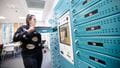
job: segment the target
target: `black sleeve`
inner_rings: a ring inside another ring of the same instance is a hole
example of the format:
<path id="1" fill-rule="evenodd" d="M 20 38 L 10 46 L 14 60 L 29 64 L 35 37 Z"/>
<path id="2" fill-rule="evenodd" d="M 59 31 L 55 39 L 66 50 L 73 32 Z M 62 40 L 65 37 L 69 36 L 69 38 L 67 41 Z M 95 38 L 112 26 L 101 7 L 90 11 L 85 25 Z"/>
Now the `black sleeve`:
<path id="1" fill-rule="evenodd" d="M 28 39 L 26 38 L 30 35 L 29 34 L 27 31 L 23 30 L 23 27 L 22 27 L 18 28 L 18 29 L 15 33 L 13 38 L 13 42 L 24 41 Z"/>
<path id="2" fill-rule="evenodd" d="M 41 35 L 42 34 L 38 33 L 39 42 L 41 45 L 42 50 L 44 48 L 43 43 L 41 36 Z"/>
<path id="3" fill-rule="evenodd" d="M 38 37 L 40 41 L 39 41 L 41 44 L 41 35 L 40 33 Z"/>

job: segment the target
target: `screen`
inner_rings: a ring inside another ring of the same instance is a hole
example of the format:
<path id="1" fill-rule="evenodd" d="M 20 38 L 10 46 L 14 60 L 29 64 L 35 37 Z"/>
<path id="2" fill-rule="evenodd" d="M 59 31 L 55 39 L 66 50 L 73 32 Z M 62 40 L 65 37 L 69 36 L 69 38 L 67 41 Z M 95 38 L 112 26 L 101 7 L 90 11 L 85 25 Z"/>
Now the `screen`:
<path id="1" fill-rule="evenodd" d="M 69 27 L 68 23 L 66 23 L 60 26 L 59 27 L 60 39 L 60 43 L 66 44 L 66 45 L 70 46 L 70 34 Z"/>

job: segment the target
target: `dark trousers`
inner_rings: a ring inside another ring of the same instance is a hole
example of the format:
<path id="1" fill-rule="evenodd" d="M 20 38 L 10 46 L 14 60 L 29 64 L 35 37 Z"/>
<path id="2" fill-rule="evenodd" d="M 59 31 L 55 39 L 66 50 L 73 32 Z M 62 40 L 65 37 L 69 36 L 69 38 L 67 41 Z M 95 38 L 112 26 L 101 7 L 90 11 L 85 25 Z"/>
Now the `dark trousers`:
<path id="1" fill-rule="evenodd" d="M 36 52 L 31 54 L 27 54 L 23 52 L 22 53 L 23 61 L 25 68 L 41 68 L 42 60 L 43 58 L 42 51 L 38 51 L 40 52 Z"/>

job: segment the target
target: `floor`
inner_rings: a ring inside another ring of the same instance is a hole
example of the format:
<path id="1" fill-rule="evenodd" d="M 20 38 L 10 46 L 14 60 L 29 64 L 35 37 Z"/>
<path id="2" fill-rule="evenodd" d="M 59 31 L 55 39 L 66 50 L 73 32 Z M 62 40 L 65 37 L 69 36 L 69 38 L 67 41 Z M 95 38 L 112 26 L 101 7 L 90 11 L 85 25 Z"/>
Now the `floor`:
<path id="1" fill-rule="evenodd" d="M 24 68 L 23 61 L 21 55 L 17 55 L 17 57 L 12 57 L 8 59 L 4 59 L 6 60 L 1 63 L 1 67 L 0 68 Z M 50 51 L 46 49 L 47 51 L 48 52 L 44 53 L 43 59 L 42 68 L 51 68 L 51 58 Z"/>

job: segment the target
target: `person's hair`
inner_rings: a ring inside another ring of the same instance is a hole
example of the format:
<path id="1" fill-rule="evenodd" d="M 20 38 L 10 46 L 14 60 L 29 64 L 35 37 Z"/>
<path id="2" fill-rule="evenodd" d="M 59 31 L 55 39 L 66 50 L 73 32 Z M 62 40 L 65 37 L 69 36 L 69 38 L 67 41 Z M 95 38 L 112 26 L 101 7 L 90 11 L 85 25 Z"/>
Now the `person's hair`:
<path id="1" fill-rule="evenodd" d="M 33 18 L 31 17 L 36 15 L 34 15 L 28 14 L 26 18 L 26 24 L 29 25 L 29 21 Z"/>

